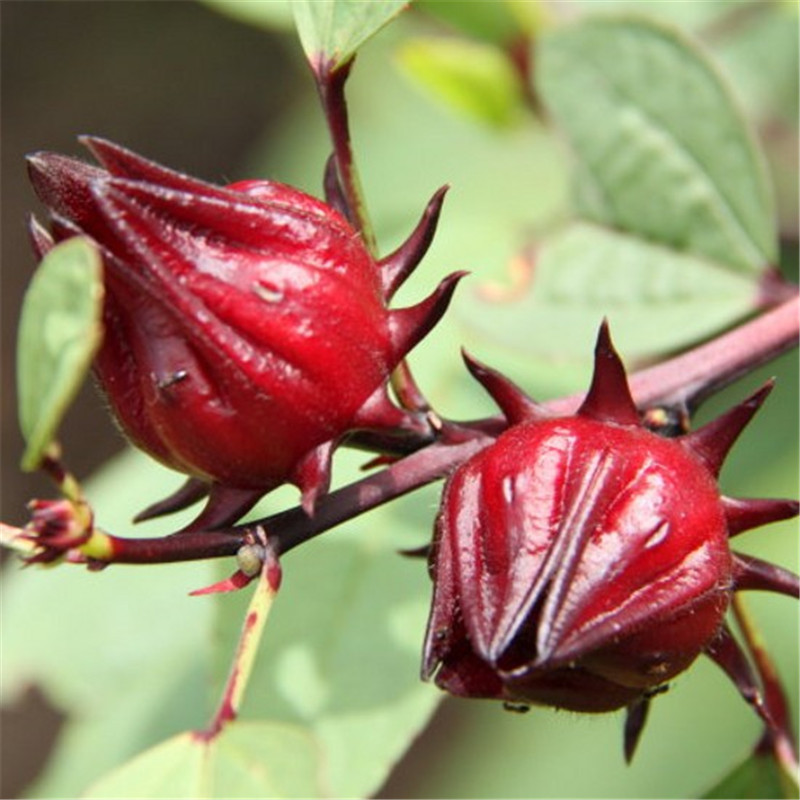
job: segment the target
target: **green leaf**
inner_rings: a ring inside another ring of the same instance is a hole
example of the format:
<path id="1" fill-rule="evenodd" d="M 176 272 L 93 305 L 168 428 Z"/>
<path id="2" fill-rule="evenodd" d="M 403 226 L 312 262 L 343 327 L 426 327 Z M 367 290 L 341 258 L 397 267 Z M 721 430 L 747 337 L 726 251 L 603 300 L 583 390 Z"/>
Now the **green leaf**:
<path id="1" fill-rule="evenodd" d="M 17 368 L 19 419 L 22 431 L 27 443 L 21 466 L 28 471 L 37 469 L 46 450 L 51 443 L 63 416 L 81 385 L 102 339 L 101 317 L 103 292 L 101 259 L 96 249 L 84 238 L 76 237 L 54 247 L 43 259 L 31 282 L 24 299 L 18 333 Z"/>
<path id="2" fill-rule="evenodd" d="M 575 222 L 545 241 L 533 255 L 527 274 L 519 274 L 517 285 L 501 291 L 484 286 L 468 295 L 464 310 L 464 322 L 488 338 L 527 352 L 579 360 L 589 353 L 601 318 L 607 315 L 617 345 L 628 359 L 643 358 L 688 345 L 751 311 L 757 300 L 755 288 L 747 278 L 696 256 L 680 253 L 625 233 L 611 231 L 590 223 Z"/>
<path id="3" fill-rule="evenodd" d="M 784 771 L 770 754 L 755 753 L 738 765 L 716 785 L 702 796 L 706 798 L 734 798 L 764 800 L 798 797 L 798 789 L 797 778 Z"/>
<path id="4" fill-rule="evenodd" d="M 231 0 L 200 0 L 203 4 L 220 13 L 244 23 L 270 31 L 276 30 L 290 29 L 293 25 L 293 15 L 291 5 L 291 0 Z"/>
<path id="5" fill-rule="evenodd" d="M 319 796 L 321 765 L 314 741 L 306 733 L 294 726 L 264 722 L 230 724 L 214 739 L 208 740 L 191 733 L 180 734 L 143 753 L 94 784 L 84 796 L 99 798 L 241 798 L 255 797 L 286 798 Z"/>
<path id="6" fill-rule="evenodd" d="M 578 208 L 584 217 L 716 262 L 744 275 L 755 276 L 776 259 L 773 202 L 761 153 L 726 83 L 698 46 L 676 30 L 643 18 L 596 16 L 543 36 L 537 54 L 538 90 L 574 148 L 578 163 Z"/>
<path id="7" fill-rule="evenodd" d="M 522 90 L 519 79 L 507 56 L 495 46 L 453 38 L 435 37 L 419 37 L 406 41 L 398 50 L 396 56 L 401 69 L 422 88 L 449 107 L 494 127 L 507 127 L 520 120 L 524 105 Z"/>
<path id="8" fill-rule="evenodd" d="M 417 0 L 416 7 L 437 18 L 468 35 L 482 40 L 499 44 L 510 44 L 536 32 L 551 14 L 541 0 L 472 0 L 468 2 L 443 2 L 439 0 Z"/>
<path id="9" fill-rule="evenodd" d="M 366 2 L 362 0 L 292 0 L 296 24 L 303 48 L 312 67 L 317 74 L 332 73 L 349 61 L 359 48 L 363 44 L 406 7 L 410 0 L 385 0 Z"/>

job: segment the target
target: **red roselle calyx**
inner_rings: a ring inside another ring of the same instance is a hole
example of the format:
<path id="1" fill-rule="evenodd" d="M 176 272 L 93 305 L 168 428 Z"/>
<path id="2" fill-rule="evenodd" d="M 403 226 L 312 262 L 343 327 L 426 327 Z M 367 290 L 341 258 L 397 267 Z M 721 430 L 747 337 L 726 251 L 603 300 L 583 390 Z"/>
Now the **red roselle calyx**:
<path id="1" fill-rule="evenodd" d="M 734 500 L 720 495 L 716 479 L 727 451 L 768 394 L 769 385 L 713 422 L 672 440 L 645 429 L 629 392 L 625 373 L 604 326 L 598 339 L 593 385 L 575 416 L 552 417 L 501 375 L 467 358 L 468 367 L 499 404 L 511 426 L 495 442 L 455 470 L 445 487 L 430 558 L 434 594 L 424 651 L 423 675 L 454 695 L 500 699 L 513 706 L 539 704 L 586 712 L 601 712 L 627 707 L 626 754 L 631 756 L 643 724 L 647 700 L 705 651 L 736 677 L 741 691 L 759 704 L 723 619 L 733 592 L 741 588 L 759 588 L 797 595 L 796 577 L 772 565 L 731 553 L 727 539 L 743 530 L 798 514 L 798 503 L 784 500 Z"/>
<path id="2" fill-rule="evenodd" d="M 165 168 L 106 140 L 83 137 L 102 168 L 52 153 L 38 153 L 29 158 L 30 177 L 37 194 L 50 212 L 51 234 L 32 221 L 32 243 L 41 257 L 55 241 L 86 234 L 100 247 L 105 269 L 104 341 L 94 370 L 116 418 L 131 441 L 164 464 L 191 476 L 184 489 L 145 511 L 140 518 L 179 509 L 209 493 L 209 504 L 190 528 L 214 528 L 234 522 L 263 494 L 288 480 L 302 488 L 304 507 L 311 513 L 315 498 L 327 489 L 331 451 L 344 434 L 354 429 L 400 432 L 426 430 L 419 415 L 396 408 L 387 397 L 386 380 L 403 356 L 431 329 L 446 308 L 459 275 L 448 276 L 430 297 L 413 308 L 389 310 L 386 303 L 424 254 L 434 232 L 444 192 L 436 193 L 413 235 L 394 253 L 377 263 L 346 219 L 330 206 L 291 187 L 267 181 L 246 181 L 219 188 Z"/>

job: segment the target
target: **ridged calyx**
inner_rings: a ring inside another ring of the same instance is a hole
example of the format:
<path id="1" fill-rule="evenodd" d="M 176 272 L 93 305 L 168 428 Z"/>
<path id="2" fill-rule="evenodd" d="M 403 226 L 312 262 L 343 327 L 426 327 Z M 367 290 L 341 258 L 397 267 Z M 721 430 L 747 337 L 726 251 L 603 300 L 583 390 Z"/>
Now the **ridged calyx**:
<path id="1" fill-rule="evenodd" d="M 221 188 L 162 167 L 106 140 L 82 138 L 102 167 L 52 153 L 37 153 L 28 159 L 34 190 L 50 212 L 50 233 L 33 220 L 30 235 L 40 257 L 57 241 L 81 234 L 91 237 L 101 250 L 105 273 L 104 341 L 94 369 L 120 426 L 132 442 L 163 463 L 192 477 L 182 491 L 146 510 L 140 518 L 179 509 L 209 493 L 209 503 L 191 528 L 209 528 L 234 522 L 264 493 L 288 480 L 302 488 L 304 506 L 311 512 L 316 496 L 327 489 L 331 451 L 344 434 L 354 429 L 405 430 L 419 428 L 422 421 L 390 403 L 385 382 L 399 361 L 429 331 L 445 310 L 460 274 L 450 275 L 428 299 L 409 309 L 388 310 L 388 300 L 426 252 L 434 231 L 445 191 L 435 194 L 413 235 L 395 253 L 376 263 L 353 228 L 334 208 L 287 185 L 249 180 Z"/>
<path id="2" fill-rule="evenodd" d="M 721 495 L 715 480 L 728 450 L 769 392 L 770 384 L 716 420 L 686 435 L 669 440 L 643 427 L 630 393 L 624 370 L 604 324 L 598 340 L 593 381 L 581 408 L 572 416 L 554 418 L 501 375 L 467 358 L 468 367 L 501 407 L 511 426 L 496 441 L 456 469 L 445 486 L 430 558 L 434 594 L 424 650 L 423 675 L 454 695 L 500 699 L 512 705 L 538 704 L 586 712 L 630 709 L 625 750 L 630 757 L 644 721 L 643 703 L 705 651 L 716 658 L 729 640 L 723 619 L 733 592 L 740 588 L 761 588 L 795 594 L 796 581 L 776 567 L 731 553 L 727 539 L 743 530 L 798 514 L 797 502 L 780 500 L 734 500 Z"/>

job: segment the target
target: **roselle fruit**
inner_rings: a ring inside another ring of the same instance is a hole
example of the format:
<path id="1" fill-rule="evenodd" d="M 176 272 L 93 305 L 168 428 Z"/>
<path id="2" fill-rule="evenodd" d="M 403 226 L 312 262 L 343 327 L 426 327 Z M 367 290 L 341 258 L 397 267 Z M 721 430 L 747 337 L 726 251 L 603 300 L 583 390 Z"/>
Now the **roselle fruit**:
<path id="1" fill-rule="evenodd" d="M 723 620 L 733 592 L 741 588 L 759 588 L 796 594 L 796 579 L 773 565 L 731 553 L 728 538 L 746 529 L 797 514 L 798 503 L 784 500 L 736 500 L 721 496 L 716 478 L 729 448 L 768 394 L 769 385 L 716 420 L 686 435 L 666 439 L 644 427 L 629 391 L 624 368 L 603 325 L 597 343 L 593 383 L 580 409 L 572 416 L 554 417 L 497 373 L 467 358 L 468 367 L 500 406 L 511 426 L 492 443 L 455 470 L 445 486 L 429 561 L 435 590 L 424 649 L 423 676 L 454 695 L 498 699 L 515 708 L 536 704 L 584 712 L 604 712 L 627 707 L 626 753 L 630 758 L 644 722 L 647 701 L 704 652 L 715 658 L 753 699 L 746 667 Z"/>
<path id="2" fill-rule="evenodd" d="M 209 493 L 208 505 L 190 528 L 215 528 L 236 521 L 262 494 L 287 481 L 301 487 L 305 508 L 311 513 L 316 496 L 327 489 L 331 451 L 346 433 L 355 429 L 401 432 L 421 429 L 421 419 L 389 402 L 386 379 L 406 353 L 432 328 L 447 306 L 459 274 L 448 276 L 430 297 L 414 307 L 389 311 L 387 301 L 425 253 L 434 231 L 444 193 L 437 192 L 408 242 L 382 261 L 373 259 L 356 230 L 331 206 L 284 184 L 258 180 L 218 187 L 175 172 L 100 138 L 82 137 L 101 167 L 52 153 L 37 153 L 29 158 L 30 177 L 36 193 L 50 212 L 50 233 L 33 220 L 30 235 L 40 257 L 57 241 L 82 234 L 98 244 L 104 264 L 104 340 L 93 369 L 123 432 L 136 445 L 166 465 L 191 477 L 181 491 L 146 510 L 140 518 L 176 510 Z"/>

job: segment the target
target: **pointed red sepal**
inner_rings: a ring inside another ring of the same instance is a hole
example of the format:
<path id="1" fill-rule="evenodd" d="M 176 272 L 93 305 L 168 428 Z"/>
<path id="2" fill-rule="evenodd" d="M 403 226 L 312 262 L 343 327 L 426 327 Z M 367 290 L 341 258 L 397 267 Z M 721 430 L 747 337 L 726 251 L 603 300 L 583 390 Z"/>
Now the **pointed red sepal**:
<path id="1" fill-rule="evenodd" d="M 706 654 L 723 670 L 739 691 L 742 696 L 756 711 L 770 730 L 774 730 L 774 723 L 765 705 L 764 700 L 755 675 L 745 654 L 731 632 L 728 626 L 724 625 L 715 639 L 705 649 Z"/>
<path id="2" fill-rule="evenodd" d="M 775 592 L 800 599 L 800 577 L 790 571 L 772 563 L 738 553 L 733 553 L 733 582 L 736 590 L 761 590 Z"/>
<path id="3" fill-rule="evenodd" d="M 384 466 L 389 466 L 400 460 L 400 456 L 385 454 L 380 454 L 369 460 L 360 466 L 359 470 L 364 472 Z"/>
<path id="4" fill-rule="evenodd" d="M 421 546 L 413 548 L 406 548 L 397 550 L 398 555 L 409 558 L 420 558 L 429 559 L 431 553 L 432 547 L 429 543 Z"/>
<path id="5" fill-rule="evenodd" d="M 222 528 L 235 523 L 254 506 L 257 501 L 273 487 L 266 487 L 262 489 L 241 489 L 213 483 L 209 491 L 209 500 L 197 518 L 176 533 L 180 534 Z"/>
<path id="6" fill-rule="evenodd" d="M 388 302 L 394 294 L 421 261 L 433 240 L 440 215 L 444 197 L 450 186 L 444 185 L 433 195 L 414 230 L 405 242 L 393 252 L 379 261 L 378 265 L 385 299 Z"/>
<path id="7" fill-rule="evenodd" d="M 89 187 L 92 182 L 105 179 L 108 175 L 104 170 L 69 157 L 47 152 L 37 152 L 27 157 L 28 172 L 31 183 L 37 196 L 49 210 L 73 220 L 80 228 L 91 222 L 95 212 L 95 205 Z"/>
<path id="8" fill-rule="evenodd" d="M 384 429 L 394 429 L 420 435 L 429 434 L 429 428 L 423 416 L 402 410 L 393 404 L 390 400 L 385 386 L 379 386 L 365 402 L 356 414 L 353 420 L 353 429 L 358 428 L 379 430 Z"/>
<path id="9" fill-rule="evenodd" d="M 499 407 L 510 425 L 517 424 L 521 422 L 548 418 L 552 416 L 546 409 L 531 398 L 517 385 L 499 372 L 474 359 L 466 350 L 462 349 L 462 357 L 471 375 L 479 382 Z"/>
<path id="10" fill-rule="evenodd" d="M 240 570 L 238 570 L 230 577 L 205 587 L 189 592 L 189 596 L 201 596 L 211 594 L 225 593 L 238 590 L 245 587 L 257 577 L 258 573 L 249 576 Z"/>
<path id="11" fill-rule="evenodd" d="M 36 256 L 40 259 L 46 255 L 54 245 L 53 239 L 49 232 L 45 229 L 33 215 L 30 215 L 28 221 L 28 230 L 31 244 Z"/>
<path id="12" fill-rule="evenodd" d="M 641 424 L 638 412 L 629 389 L 625 368 L 612 343 L 607 321 L 603 320 L 599 330 L 595 349 L 594 370 L 591 385 L 577 415 L 622 425 L 637 426 Z"/>
<path id="13" fill-rule="evenodd" d="M 679 439 L 680 444 L 700 458 L 714 476 L 718 475 L 729 451 L 741 433 L 764 402 L 774 386 L 772 379 L 745 400 L 702 427 Z"/>
<path id="14" fill-rule="evenodd" d="M 330 483 L 332 455 L 336 445 L 335 441 L 330 441 L 318 446 L 304 457 L 295 469 L 291 481 L 301 489 L 301 505 L 307 516 L 313 517 L 317 499 L 328 491 Z"/>
<path id="15" fill-rule="evenodd" d="M 734 537 L 740 533 L 757 527 L 797 516 L 800 511 L 800 503 L 794 500 L 786 499 L 748 499 L 731 498 L 723 496 L 721 500 L 727 522 L 729 537 Z"/>
<path id="16" fill-rule="evenodd" d="M 103 167 L 113 176 L 138 181 L 143 181 L 162 187 L 184 191 L 216 195 L 225 194 L 225 190 L 172 169 L 167 168 L 115 143 L 99 137 L 85 135 L 77 138 L 92 154 Z"/>
<path id="17" fill-rule="evenodd" d="M 468 272 L 458 271 L 444 278 L 430 296 L 416 305 L 408 308 L 389 311 L 389 329 L 395 357 L 399 360 L 415 346 L 435 325 L 446 311 L 458 283 Z"/>
<path id="18" fill-rule="evenodd" d="M 208 495 L 209 491 L 209 484 L 196 478 L 190 478 L 182 484 L 180 488 L 167 497 L 148 506 L 137 514 L 133 519 L 133 523 L 138 523 L 185 509 Z"/>
<path id="19" fill-rule="evenodd" d="M 624 728 L 623 746 L 626 765 L 631 763 L 639 742 L 647 719 L 650 703 L 650 698 L 646 696 L 637 700 L 627 707 Z"/>
<path id="20" fill-rule="evenodd" d="M 54 241 L 60 242 L 72 237 L 86 235 L 86 232 L 66 218 L 54 212 L 51 216 L 51 231 Z M 101 245 L 100 248 L 105 261 L 107 259 L 107 253 Z"/>

